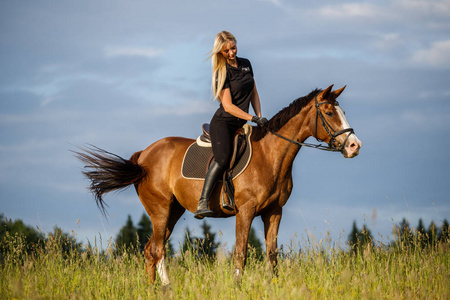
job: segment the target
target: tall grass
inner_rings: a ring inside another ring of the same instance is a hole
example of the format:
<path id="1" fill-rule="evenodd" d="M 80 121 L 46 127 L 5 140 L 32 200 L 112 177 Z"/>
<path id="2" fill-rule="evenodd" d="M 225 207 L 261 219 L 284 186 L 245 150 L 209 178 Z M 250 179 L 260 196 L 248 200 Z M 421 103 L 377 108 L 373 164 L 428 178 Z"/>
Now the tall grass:
<path id="1" fill-rule="evenodd" d="M 257 260 L 254 253 L 250 253 L 246 268 L 241 282 L 236 282 L 234 276 L 234 261 L 220 252 L 214 261 L 200 259 L 192 250 L 180 254 L 168 260 L 168 267 L 171 284 L 169 289 L 163 289 L 157 279 L 156 285 L 150 285 L 144 271 L 144 256 L 134 249 L 125 249 L 118 253 L 109 245 L 106 251 L 100 251 L 97 245 L 77 247 L 69 240 L 50 239 L 32 249 L 27 249 L 23 237 L 7 235 L 1 242 L 2 248 L 0 275 L 0 299 L 200 299 L 405 299 L 450 299 L 450 255 L 449 242 L 440 242 L 428 247 L 417 247 L 400 243 L 393 247 L 383 245 L 371 246 L 352 252 L 332 247 L 328 241 L 304 247 L 300 250 L 283 251 L 280 255 L 277 276 L 271 276 L 264 261 Z"/>

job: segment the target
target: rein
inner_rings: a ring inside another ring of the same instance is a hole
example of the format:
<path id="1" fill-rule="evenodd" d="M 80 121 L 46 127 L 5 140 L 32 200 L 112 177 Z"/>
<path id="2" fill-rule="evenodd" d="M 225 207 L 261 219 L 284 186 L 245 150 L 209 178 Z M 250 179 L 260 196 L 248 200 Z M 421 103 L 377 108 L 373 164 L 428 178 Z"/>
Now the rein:
<path id="1" fill-rule="evenodd" d="M 273 131 L 269 131 L 276 136 L 292 143 L 299 147 L 304 146 L 321 150 L 335 152 L 342 152 L 348 139 L 351 134 L 355 134 L 353 128 L 347 128 L 339 131 L 335 131 L 327 121 L 320 110 L 319 106 L 323 104 L 330 103 L 326 101 L 318 103 L 317 98 L 317 94 L 315 97 L 316 116 L 315 131 L 316 140 L 319 142 L 324 142 L 317 138 L 317 130 L 318 118 L 320 117 L 322 125 L 325 129 L 329 135 L 330 139 L 328 146 L 326 146 L 319 144 L 315 144 L 300 142 L 297 138 L 297 141 L 292 140 L 281 135 Z M 342 134 L 347 133 L 345 132 L 350 132 L 346 137 L 343 143 L 336 147 L 335 145 L 336 137 Z M 336 106 L 340 105 L 336 100 Z"/>

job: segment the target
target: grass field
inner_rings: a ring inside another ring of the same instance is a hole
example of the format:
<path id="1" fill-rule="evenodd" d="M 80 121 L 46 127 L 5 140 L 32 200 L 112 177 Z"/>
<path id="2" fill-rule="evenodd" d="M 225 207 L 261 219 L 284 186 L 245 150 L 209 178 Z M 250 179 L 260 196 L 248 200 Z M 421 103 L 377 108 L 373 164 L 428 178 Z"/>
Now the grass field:
<path id="1" fill-rule="evenodd" d="M 279 257 L 278 276 L 271 276 L 267 271 L 265 262 L 258 261 L 250 254 L 241 283 L 235 282 L 233 260 L 223 255 L 218 255 L 217 259 L 211 262 L 199 259 L 191 252 L 176 256 L 168 261 L 168 267 L 171 284 L 169 289 L 162 289 L 158 280 L 154 286 L 149 284 L 144 271 L 144 256 L 134 251 L 124 251 L 118 255 L 110 248 L 101 252 L 94 247 L 82 247 L 82 251 L 70 248 L 71 241 L 49 240 L 43 245 L 27 251 L 23 238 L 19 236 L 8 236 L 2 241 L 3 253 L 0 275 L 0 299 L 450 299 L 450 251 L 448 242 L 436 244 L 425 248 L 399 244 L 392 249 L 381 245 L 363 250 L 356 255 L 340 249 L 336 249 L 323 243 L 319 245 L 303 247 L 300 251 L 283 252 Z M 70 250 L 62 251 L 63 247 Z"/>

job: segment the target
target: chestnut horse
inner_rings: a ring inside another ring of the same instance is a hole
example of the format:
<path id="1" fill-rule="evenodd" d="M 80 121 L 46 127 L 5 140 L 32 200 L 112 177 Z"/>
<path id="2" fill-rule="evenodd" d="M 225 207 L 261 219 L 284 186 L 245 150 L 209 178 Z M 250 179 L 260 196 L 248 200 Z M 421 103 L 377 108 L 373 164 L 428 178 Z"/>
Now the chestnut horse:
<path id="1" fill-rule="evenodd" d="M 228 217 L 236 215 L 235 274 L 239 279 L 246 261 L 248 237 L 253 219 L 257 216 L 261 216 L 264 226 L 267 260 L 269 267 L 274 269 L 277 264 L 277 236 L 282 215 L 282 207 L 286 204 L 293 187 L 292 170 L 293 162 L 302 145 L 340 152 L 348 159 L 358 155 L 361 144 L 349 125 L 336 99 L 346 87 L 333 91 L 331 86 L 324 90 L 315 90 L 308 95 L 297 99 L 277 114 L 262 127 L 254 127 L 251 139 L 253 150 L 253 156 L 246 170 L 234 180 L 235 190 L 235 211 L 225 210 L 220 204 L 220 187 L 217 186 L 211 197 L 209 208 L 217 213 L 216 217 Z M 185 211 L 195 212 L 203 184 L 203 180 L 190 180 L 183 178 L 181 171 L 184 154 L 194 140 L 180 137 L 167 137 L 154 143 L 144 150 L 135 153 L 127 160 L 95 147 L 77 153 L 77 157 L 86 163 L 87 171 L 83 172 L 91 181 L 91 190 L 94 194 L 99 208 L 104 212 L 103 194 L 134 184 L 138 195 L 150 218 L 153 226 L 153 234 L 144 249 L 146 271 L 153 283 L 157 270 L 163 285 L 170 284 L 165 265 L 165 243 L 171 235 L 175 225 Z M 303 142 L 311 135 L 329 146 L 310 145 Z"/>

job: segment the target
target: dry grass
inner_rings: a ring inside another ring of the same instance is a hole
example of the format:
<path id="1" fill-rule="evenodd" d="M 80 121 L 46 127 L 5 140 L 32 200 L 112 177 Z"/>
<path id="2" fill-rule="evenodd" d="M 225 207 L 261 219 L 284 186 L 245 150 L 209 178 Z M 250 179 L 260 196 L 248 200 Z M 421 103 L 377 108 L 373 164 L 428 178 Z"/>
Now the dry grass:
<path id="1" fill-rule="evenodd" d="M 450 299 L 450 254 L 449 243 L 440 243 L 424 249 L 399 246 L 395 248 L 389 248 L 382 245 L 362 251 L 356 255 L 331 247 L 309 246 L 299 251 L 284 252 L 279 259 L 278 276 L 271 276 L 267 269 L 266 264 L 250 257 L 241 282 L 236 284 L 233 274 L 234 269 L 232 260 L 220 255 L 213 263 L 196 259 L 194 253 L 187 253 L 169 260 L 168 267 L 171 283 L 170 289 L 162 289 L 158 280 L 154 286 L 149 284 L 144 271 L 144 259 L 142 254 L 131 251 L 115 255 L 111 248 L 103 252 L 94 247 L 85 247 L 64 252 L 61 245 L 70 245 L 70 241 L 48 240 L 45 245 L 27 252 L 23 239 L 19 236 L 7 236 L 2 242 L 3 254 L 0 272 L 0 299 L 7 299 L 180 299 L 443 299 Z"/>

